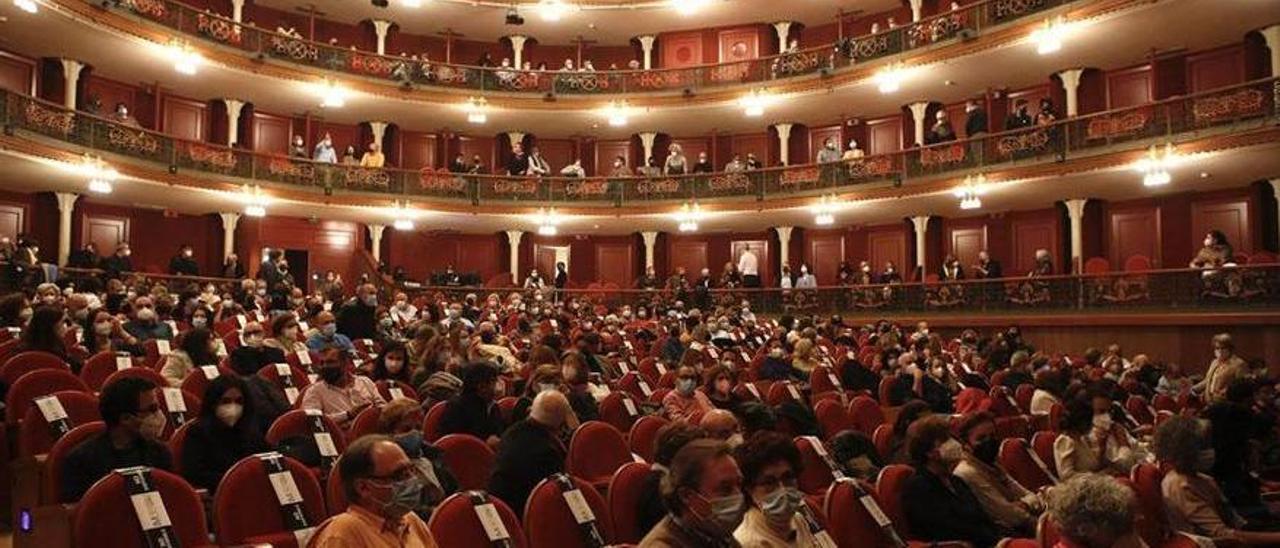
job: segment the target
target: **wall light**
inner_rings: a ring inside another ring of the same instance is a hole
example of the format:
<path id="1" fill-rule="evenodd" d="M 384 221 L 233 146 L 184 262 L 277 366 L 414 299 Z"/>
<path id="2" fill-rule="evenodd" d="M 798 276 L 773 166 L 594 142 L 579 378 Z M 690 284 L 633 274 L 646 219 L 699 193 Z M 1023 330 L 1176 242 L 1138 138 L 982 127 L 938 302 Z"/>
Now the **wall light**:
<path id="1" fill-rule="evenodd" d="M 985 194 L 986 177 L 982 174 L 966 176 L 962 185 L 953 190 L 953 194 L 960 199 L 959 207 L 963 210 L 969 210 L 981 208 L 982 204 L 980 195 Z"/>
<path id="2" fill-rule="evenodd" d="M 200 66 L 204 60 L 201 54 L 193 49 L 189 44 L 179 40 L 175 40 L 166 47 L 166 54 L 170 59 L 176 72 L 189 76 L 197 73 Z"/>
<path id="3" fill-rule="evenodd" d="M 21 10 L 30 14 L 34 14 L 38 12 L 38 4 L 33 0 L 14 0 L 14 5 Z"/>
<path id="4" fill-rule="evenodd" d="M 487 99 L 480 97 L 470 97 L 463 107 L 467 114 L 467 121 L 472 124 L 484 124 L 488 121 L 486 111 L 488 107 Z"/>
<path id="5" fill-rule="evenodd" d="M 772 97 L 764 89 L 753 89 L 746 95 L 739 99 L 739 104 L 743 109 L 744 115 L 750 117 L 758 117 L 763 116 L 766 108 L 772 101 Z"/>
<path id="6" fill-rule="evenodd" d="M 696 201 L 691 203 L 687 202 L 682 205 L 681 208 L 674 216 L 678 223 L 678 228 L 680 232 L 693 232 L 697 231 L 699 227 L 698 222 L 702 219 L 704 215 Z"/>
<path id="7" fill-rule="evenodd" d="M 1046 19 L 1043 26 L 1033 31 L 1030 38 L 1032 42 L 1036 45 L 1037 52 L 1041 55 L 1047 55 L 1061 50 L 1065 38 L 1068 30 L 1068 24 L 1062 16 L 1051 19 Z"/>
<path id="8" fill-rule="evenodd" d="M 341 108 L 345 105 L 348 95 L 348 91 L 333 80 L 326 79 L 323 83 L 317 85 L 316 92 L 321 100 L 321 106 L 325 108 Z"/>
<path id="9" fill-rule="evenodd" d="M 1182 161 L 1171 143 L 1167 143 L 1163 148 L 1152 144 L 1144 156 L 1134 163 L 1133 169 L 1143 174 L 1143 185 L 1149 187 L 1154 187 L 1167 185 L 1173 180 L 1169 170 Z"/>
<path id="10" fill-rule="evenodd" d="M 907 69 L 899 65 L 891 65 L 883 69 L 874 76 L 873 80 L 877 85 L 880 92 L 884 94 L 894 93 L 899 90 L 907 75 Z"/>
<path id="11" fill-rule="evenodd" d="M 834 194 L 828 194 L 821 197 L 821 199 L 810 207 L 811 212 L 815 215 L 815 224 L 821 226 L 829 226 L 834 224 L 834 214 L 840 207 L 840 203 Z"/>

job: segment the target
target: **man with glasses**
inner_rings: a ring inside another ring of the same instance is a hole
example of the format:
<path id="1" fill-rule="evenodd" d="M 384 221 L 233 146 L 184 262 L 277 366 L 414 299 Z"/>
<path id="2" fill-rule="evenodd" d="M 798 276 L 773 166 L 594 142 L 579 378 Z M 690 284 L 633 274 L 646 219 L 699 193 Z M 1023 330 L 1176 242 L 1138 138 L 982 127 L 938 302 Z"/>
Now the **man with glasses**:
<path id="1" fill-rule="evenodd" d="M 436 544 L 425 523 L 412 510 L 417 507 L 424 491 L 425 479 L 400 446 L 391 438 L 384 435 L 368 435 L 357 440 L 349 446 L 338 462 L 343 491 L 349 503 L 346 511 L 327 520 L 321 524 L 308 545 L 313 548 L 361 547 L 434 548 Z"/>
<path id="2" fill-rule="evenodd" d="M 149 381 L 137 378 L 123 378 L 104 387 L 100 395 L 99 410 L 106 427 L 104 431 L 85 441 L 69 453 L 63 465 L 59 490 L 59 502 L 77 502 L 93 484 L 116 469 L 140 466 L 172 470 L 171 454 L 161 439 L 167 422 L 166 416 L 157 399 L 156 386 Z"/>

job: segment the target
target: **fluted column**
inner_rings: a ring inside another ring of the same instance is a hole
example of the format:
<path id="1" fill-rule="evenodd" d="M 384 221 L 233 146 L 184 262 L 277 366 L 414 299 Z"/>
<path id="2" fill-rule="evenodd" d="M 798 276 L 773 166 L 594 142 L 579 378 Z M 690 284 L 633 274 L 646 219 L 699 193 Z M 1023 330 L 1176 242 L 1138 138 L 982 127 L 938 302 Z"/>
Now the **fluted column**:
<path id="1" fill-rule="evenodd" d="M 74 209 L 74 204 L 80 196 L 74 193 L 55 192 L 59 213 L 59 229 L 57 253 L 57 264 L 66 265 L 71 249 L 72 220 Z"/>
<path id="2" fill-rule="evenodd" d="M 392 21 L 376 19 L 372 21 L 377 39 L 377 43 L 376 50 L 379 55 L 386 55 L 386 41 L 389 30 L 394 23 Z"/>
<path id="3" fill-rule="evenodd" d="M 1274 77 L 1280 76 L 1280 24 L 1275 24 L 1260 30 L 1260 32 L 1264 38 L 1270 52 L 1271 75 Z"/>
<path id="4" fill-rule="evenodd" d="M 780 123 L 773 125 L 778 135 L 780 146 L 779 157 L 781 165 L 789 165 L 789 141 L 793 124 L 789 123 Z"/>
<path id="5" fill-rule="evenodd" d="M 1066 99 L 1066 117 L 1074 117 L 1078 116 L 1078 89 L 1083 69 L 1076 68 L 1062 71 L 1058 73 L 1064 87 Z"/>
<path id="6" fill-rule="evenodd" d="M 232 17 L 235 22 L 239 23 L 243 23 L 243 9 L 245 4 L 245 0 L 231 0 L 233 9 Z"/>
<path id="7" fill-rule="evenodd" d="M 790 21 L 777 21 L 772 24 L 777 33 L 779 43 L 778 50 L 779 52 L 783 52 L 787 51 L 790 32 L 790 28 L 794 22 Z"/>
<path id="8" fill-rule="evenodd" d="M 369 123 L 374 143 L 378 145 L 379 149 L 384 149 L 383 144 L 388 124 L 387 122 L 379 121 L 370 121 Z"/>
<path id="9" fill-rule="evenodd" d="M 645 70 L 650 70 L 652 67 L 652 59 L 656 36 L 652 35 L 643 35 L 637 37 L 642 49 L 643 57 L 643 61 L 642 65 Z"/>
<path id="10" fill-rule="evenodd" d="M 916 102 L 908 105 L 913 117 L 914 127 L 914 142 L 915 146 L 923 146 L 925 142 L 925 118 L 929 104 L 928 102 Z"/>
<path id="11" fill-rule="evenodd" d="M 1070 227 L 1070 245 L 1071 259 L 1073 272 L 1080 273 L 1082 268 L 1083 258 L 1083 229 L 1082 225 L 1085 208 L 1088 199 L 1081 198 L 1079 199 L 1070 199 L 1064 201 L 1069 215 Z"/>
<path id="12" fill-rule="evenodd" d="M 375 262 L 381 262 L 380 252 L 382 235 L 386 227 L 385 225 L 366 225 L 370 235 L 371 243 L 371 254 Z"/>
<path id="13" fill-rule="evenodd" d="M 648 160 L 654 157 L 654 147 L 657 135 L 655 132 L 644 132 L 638 134 L 641 141 L 644 155 L 641 165 L 647 165 Z"/>
<path id="14" fill-rule="evenodd" d="M 510 146 L 518 143 L 522 144 L 525 136 L 525 133 L 517 131 L 508 131 L 504 133 L 507 135 Z"/>
<path id="15" fill-rule="evenodd" d="M 227 111 L 227 146 L 236 146 L 238 137 L 240 117 L 242 111 L 245 104 L 244 102 L 236 99 L 226 98 L 222 99 Z"/>
<path id="16" fill-rule="evenodd" d="M 911 217 L 915 235 L 916 266 L 920 273 L 920 281 L 922 281 L 926 272 L 926 258 L 927 248 L 926 241 L 928 225 L 930 219 L 929 215 Z"/>
<path id="17" fill-rule="evenodd" d="M 923 0 L 910 0 L 910 5 L 912 13 L 912 18 L 913 22 L 921 21 L 923 14 L 922 12 L 923 8 Z"/>
<path id="18" fill-rule="evenodd" d="M 63 68 L 64 82 L 64 106 L 68 109 L 75 110 L 77 106 L 78 81 L 85 64 L 77 60 L 65 58 L 60 59 Z"/>
<path id="19" fill-rule="evenodd" d="M 524 232 L 517 230 L 507 230 L 505 233 L 508 239 L 509 247 L 509 262 L 512 285 L 519 285 L 519 248 Z"/>
<path id="20" fill-rule="evenodd" d="M 524 47 L 529 37 L 522 35 L 511 35 L 507 37 L 511 42 L 513 53 L 514 67 L 518 69 L 523 67 L 523 51 Z"/>
<path id="21" fill-rule="evenodd" d="M 779 264 L 783 266 L 789 265 L 789 253 L 790 241 L 793 227 L 789 226 L 779 226 L 775 227 L 779 240 Z"/>
<path id="22" fill-rule="evenodd" d="M 235 252 L 235 233 L 241 214 L 233 212 L 225 212 L 219 214 L 221 221 L 224 234 L 223 241 L 223 260 Z"/>
<path id="23" fill-rule="evenodd" d="M 644 231 L 640 233 L 642 237 L 645 249 L 644 262 L 646 269 L 655 267 L 654 258 L 656 243 L 656 239 L 659 233 L 655 231 Z M 1276 187 L 1280 190 L 1280 185 Z"/>

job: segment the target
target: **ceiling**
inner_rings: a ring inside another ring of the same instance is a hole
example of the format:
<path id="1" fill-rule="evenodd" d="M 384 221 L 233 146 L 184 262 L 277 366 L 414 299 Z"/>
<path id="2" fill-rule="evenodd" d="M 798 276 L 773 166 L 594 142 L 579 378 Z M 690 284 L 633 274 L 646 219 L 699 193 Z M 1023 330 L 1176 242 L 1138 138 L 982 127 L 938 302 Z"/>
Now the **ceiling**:
<path id="1" fill-rule="evenodd" d="M 158 84 L 173 94 L 194 98 L 235 97 L 253 102 L 259 111 L 296 115 L 310 112 L 316 119 L 351 124 L 372 120 L 389 120 L 408 130 L 435 131 L 445 128 L 472 134 L 494 134 L 514 130 L 546 137 L 590 136 L 602 139 L 624 138 L 641 131 L 656 131 L 680 137 L 711 134 L 763 132 L 768 124 L 787 121 L 816 125 L 898 113 L 902 105 L 922 99 L 954 103 L 992 88 L 1016 89 L 1045 83 L 1052 72 L 1073 66 L 1119 68 L 1145 62 L 1151 50 L 1203 49 L 1237 42 L 1260 21 L 1273 21 L 1276 16 L 1273 3 L 1254 0 L 1164 0 L 1083 25 L 1058 53 L 1041 57 L 1029 43 L 1012 45 L 916 69 L 896 94 L 880 94 L 873 83 L 863 80 L 842 87 L 778 98 L 762 118 L 746 118 L 735 103 L 639 108 L 626 127 L 610 127 L 599 112 L 603 99 L 561 98 L 557 103 L 516 110 L 493 109 L 485 126 L 469 126 L 459 105 L 430 105 L 389 96 L 354 94 L 343 109 L 321 109 L 309 83 L 265 77 L 247 78 L 242 70 L 206 64 L 195 78 L 175 73 L 154 44 L 104 31 L 88 32 L 89 25 L 47 8 L 34 17 L 18 11 L 10 2 L 0 2 L 0 14 L 9 20 L 0 24 L 0 46 L 33 56 L 70 57 L 90 62 L 98 75 L 127 82 Z M 571 100 L 582 109 L 553 111 Z M 806 0 L 792 3 L 807 7 L 824 2 Z M 726 7 L 748 3 L 730 0 Z M 48 40 L 50 36 L 70 37 L 62 40 Z"/>

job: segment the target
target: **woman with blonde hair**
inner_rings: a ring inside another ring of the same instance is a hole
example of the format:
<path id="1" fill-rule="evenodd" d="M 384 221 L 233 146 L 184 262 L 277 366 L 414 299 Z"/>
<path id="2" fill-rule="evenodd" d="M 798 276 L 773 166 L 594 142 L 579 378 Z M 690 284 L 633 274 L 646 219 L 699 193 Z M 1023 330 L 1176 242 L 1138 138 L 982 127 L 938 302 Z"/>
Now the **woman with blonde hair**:
<path id="1" fill-rule="evenodd" d="M 669 153 L 666 160 L 663 170 L 663 174 L 668 175 L 683 175 L 688 173 L 688 162 L 682 151 L 682 146 L 676 143 L 671 143 L 668 148 Z"/>

